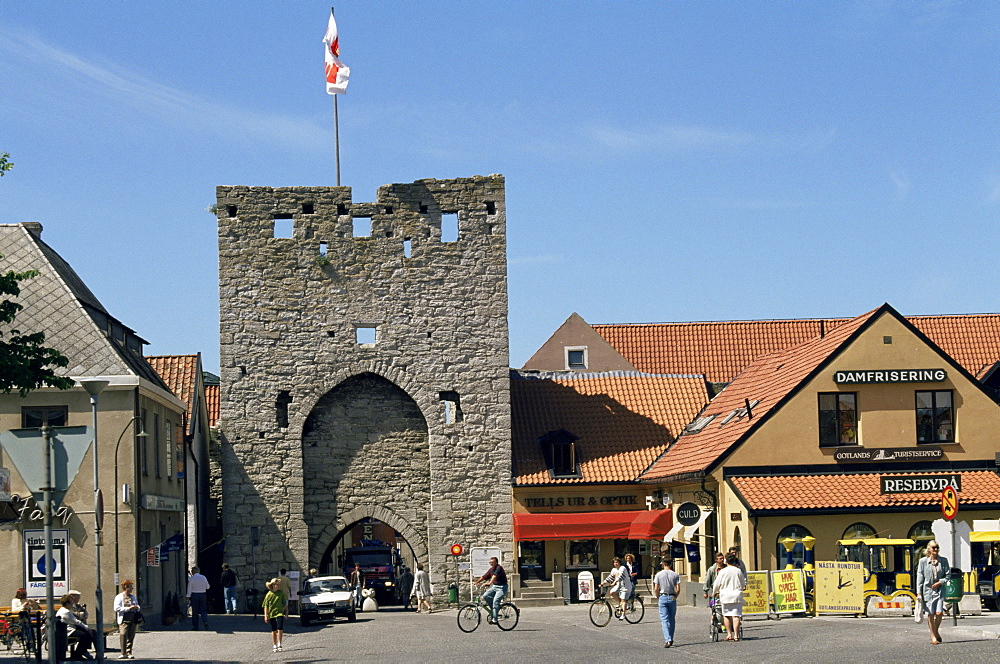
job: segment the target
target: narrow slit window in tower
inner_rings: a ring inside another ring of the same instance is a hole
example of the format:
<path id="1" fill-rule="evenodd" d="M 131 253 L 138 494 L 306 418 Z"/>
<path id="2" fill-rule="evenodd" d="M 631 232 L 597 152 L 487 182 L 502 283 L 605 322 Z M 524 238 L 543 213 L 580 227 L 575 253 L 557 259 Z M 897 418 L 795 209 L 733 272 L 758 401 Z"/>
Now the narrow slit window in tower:
<path id="1" fill-rule="evenodd" d="M 276 401 L 276 423 L 279 428 L 288 428 L 288 407 L 291 402 L 290 391 L 279 391 Z"/>

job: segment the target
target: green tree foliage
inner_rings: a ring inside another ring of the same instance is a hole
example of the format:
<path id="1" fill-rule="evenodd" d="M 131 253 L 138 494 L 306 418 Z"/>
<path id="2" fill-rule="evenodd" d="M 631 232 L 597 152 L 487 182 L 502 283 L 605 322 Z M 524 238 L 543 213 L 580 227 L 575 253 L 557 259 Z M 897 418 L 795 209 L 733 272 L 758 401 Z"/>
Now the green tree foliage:
<path id="1" fill-rule="evenodd" d="M 5 152 L 0 154 L 0 177 L 2 177 L 6 172 L 12 168 L 14 164 L 9 161 L 9 154 Z"/>
<path id="2" fill-rule="evenodd" d="M 6 332 L 0 331 L 0 391 L 7 394 L 16 389 L 23 398 L 32 390 L 45 386 L 68 389 L 74 386 L 73 379 L 56 375 L 54 369 L 68 366 L 69 360 L 57 350 L 43 346 L 45 337 L 43 333 L 22 334 L 19 330 L 11 328 Z M 9 271 L 0 275 L 0 296 L 18 296 L 20 292 L 19 282 L 37 276 L 37 271 L 15 272 Z M 6 297 L 0 303 L 0 325 L 7 327 L 13 323 L 17 314 L 24 306 Z"/>

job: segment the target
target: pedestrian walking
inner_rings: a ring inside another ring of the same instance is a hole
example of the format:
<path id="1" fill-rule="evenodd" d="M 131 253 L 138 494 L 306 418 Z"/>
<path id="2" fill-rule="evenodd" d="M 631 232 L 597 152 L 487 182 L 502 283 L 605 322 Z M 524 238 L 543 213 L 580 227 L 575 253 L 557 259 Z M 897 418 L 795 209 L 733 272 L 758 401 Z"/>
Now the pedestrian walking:
<path id="1" fill-rule="evenodd" d="M 199 630 L 199 620 L 203 621 L 206 629 L 209 629 L 207 606 L 207 590 L 211 587 L 206 577 L 200 573 L 200 569 L 196 566 L 191 568 L 191 575 L 188 580 L 187 595 L 191 607 L 192 617 L 192 630 Z"/>
<path id="2" fill-rule="evenodd" d="M 279 578 L 273 578 L 266 585 L 269 591 L 264 597 L 263 604 L 264 622 L 270 625 L 273 652 L 282 652 L 283 627 L 287 611 L 287 598 L 281 589 L 281 583 Z"/>
<path id="3" fill-rule="evenodd" d="M 408 566 L 404 566 L 400 579 L 400 590 L 401 598 L 407 610 L 410 608 L 412 592 L 414 583 L 414 578 L 413 574 Z"/>
<path id="4" fill-rule="evenodd" d="M 739 556 L 739 548 L 733 546 L 728 549 L 728 553 L 732 553 L 737 559 L 737 565 L 742 573 L 746 576 L 747 572 L 745 564 Z"/>
<path id="5" fill-rule="evenodd" d="M 722 611 L 725 627 L 728 633 L 725 641 L 739 641 L 739 630 L 742 614 L 742 608 L 744 600 L 743 593 L 746 583 L 746 577 L 740 570 L 738 557 L 730 551 L 726 556 L 727 567 L 717 573 L 713 586 L 713 595 L 717 595 L 722 604 Z"/>
<path id="6" fill-rule="evenodd" d="M 630 580 L 632 585 L 632 591 L 630 597 L 631 598 L 635 596 L 640 574 L 640 568 L 636 561 L 635 556 L 631 553 L 625 554 L 623 566 L 627 571 Z"/>
<path id="7" fill-rule="evenodd" d="M 715 554 L 715 564 L 707 572 L 705 576 L 705 581 L 703 591 L 703 597 L 707 599 L 714 593 L 713 588 L 715 579 L 718 573 L 726 568 L 726 555 L 720 551 Z"/>
<path id="8" fill-rule="evenodd" d="M 939 555 L 940 546 L 936 540 L 931 540 L 925 550 L 925 556 L 918 561 L 916 583 L 918 595 L 922 598 L 929 628 L 931 633 L 931 644 L 936 645 L 943 641 L 940 634 L 939 629 L 943 617 L 944 605 L 944 597 L 943 590 L 944 582 L 948 577 L 950 567 L 947 558 Z"/>
<path id="9" fill-rule="evenodd" d="M 362 592 L 364 585 L 364 575 L 359 564 L 355 564 L 354 568 L 350 574 L 350 585 L 354 591 L 354 596 L 356 608 L 360 609 L 363 601 Z"/>
<path id="10" fill-rule="evenodd" d="M 414 578 L 414 587 L 413 591 L 417 598 L 417 613 L 421 612 L 423 606 L 426 606 L 427 613 L 432 613 L 432 608 L 430 602 L 431 590 L 430 579 L 428 573 L 424 571 L 422 563 L 417 563 L 417 571 Z"/>
<path id="11" fill-rule="evenodd" d="M 661 569 L 654 577 L 653 588 L 658 601 L 659 612 L 664 640 L 664 647 L 672 647 L 674 640 L 676 609 L 676 599 L 680 591 L 680 577 L 672 568 L 672 561 L 665 558 L 661 560 Z"/>
<path id="12" fill-rule="evenodd" d="M 222 572 L 220 578 L 220 583 L 223 589 L 224 595 L 224 609 L 227 614 L 237 614 L 237 590 L 240 576 L 225 563 L 222 566 Z"/>
<path id="13" fill-rule="evenodd" d="M 287 569 L 281 567 L 278 578 L 280 585 L 280 589 L 285 597 L 285 614 L 288 615 L 288 605 L 290 601 L 291 593 L 291 581 L 287 574 Z"/>
<path id="14" fill-rule="evenodd" d="M 125 580 L 120 583 L 121 592 L 114 598 L 114 609 L 119 630 L 120 646 L 120 652 L 119 659 L 134 659 L 132 652 L 136 630 L 141 613 L 137 597 L 133 594 L 134 584 L 132 580 Z"/>

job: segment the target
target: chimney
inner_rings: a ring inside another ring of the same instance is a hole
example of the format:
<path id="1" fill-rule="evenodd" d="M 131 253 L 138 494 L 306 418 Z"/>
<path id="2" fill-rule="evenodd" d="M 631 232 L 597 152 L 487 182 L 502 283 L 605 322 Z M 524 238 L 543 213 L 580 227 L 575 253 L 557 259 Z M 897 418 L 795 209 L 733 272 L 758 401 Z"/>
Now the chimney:
<path id="1" fill-rule="evenodd" d="M 19 224 L 36 237 L 40 239 L 43 228 L 42 224 L 38 222 L 22 222 Z"/>

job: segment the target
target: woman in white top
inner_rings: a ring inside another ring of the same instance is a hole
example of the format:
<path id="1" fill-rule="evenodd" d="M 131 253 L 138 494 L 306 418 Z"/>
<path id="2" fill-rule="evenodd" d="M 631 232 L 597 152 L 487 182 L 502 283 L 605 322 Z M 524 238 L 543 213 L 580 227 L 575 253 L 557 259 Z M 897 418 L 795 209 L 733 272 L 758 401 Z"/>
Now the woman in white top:
<path id="1" fill-rule="evenodd" d="M 137 625 L 136 621 L 140 613 L 139 603 L 133 593 L 134 583 L 130 580 L 123 580 L 120 585 L 122 592 L 115 597 L 114 604 L 114 610 L 116 614 L 120 640 L 120 659 L 133 659 L 132 650 Z"/>
<path id="2" fill-rule="evenodd" d="M 56 619 L 67 625 L 67 636 L 77 636 L 77 642 L 70 657 L 74 660 L 92 659 L 87 650 L 93 645 L 95 637 L 93 632 L 78 618 L 74 614 L 72 610 L 75 603 L 73 595 L 67 594 L 60 599 L 61 606 L 56 613 Z"/>
<path id="3" fill-rule="evenodd" d="M 746 579 L 739 567 L 739 561 L 735 554 L 731 552 L 726 555 L 727 566 L 717 573 L 713 586 L 713 595 L 717 596 L 721 602 L 724 621 L 728 634 L 726 641 L 738 641 L 739 628 L 742 614 L 742 606 L 744 602 L 743 591 L 746 585 Z"/>
<path id="4" fill-rule="evenodd" d="M 616 557 L 613 560 L 613 568 L 606 578 L 602 585 L 610 587 L 609 593 L 614 596 L 618 596 L 620 609 L 618 619 L 623 621 L 626 607 L 626 602 L 632 591 L 632 582 L 627 568 L 623 567 L 620 558 Z"/>
<path id="5" fill-rule="evenodd" d="M 36 600 L 27 598 L 27 594 L 25 589 L 21 588 L 16 591 L 14 599 L 11 602 L 11 612 L 17 614 L 21 613 L 23 611 L 40 611 L 40 606 Z"/>

